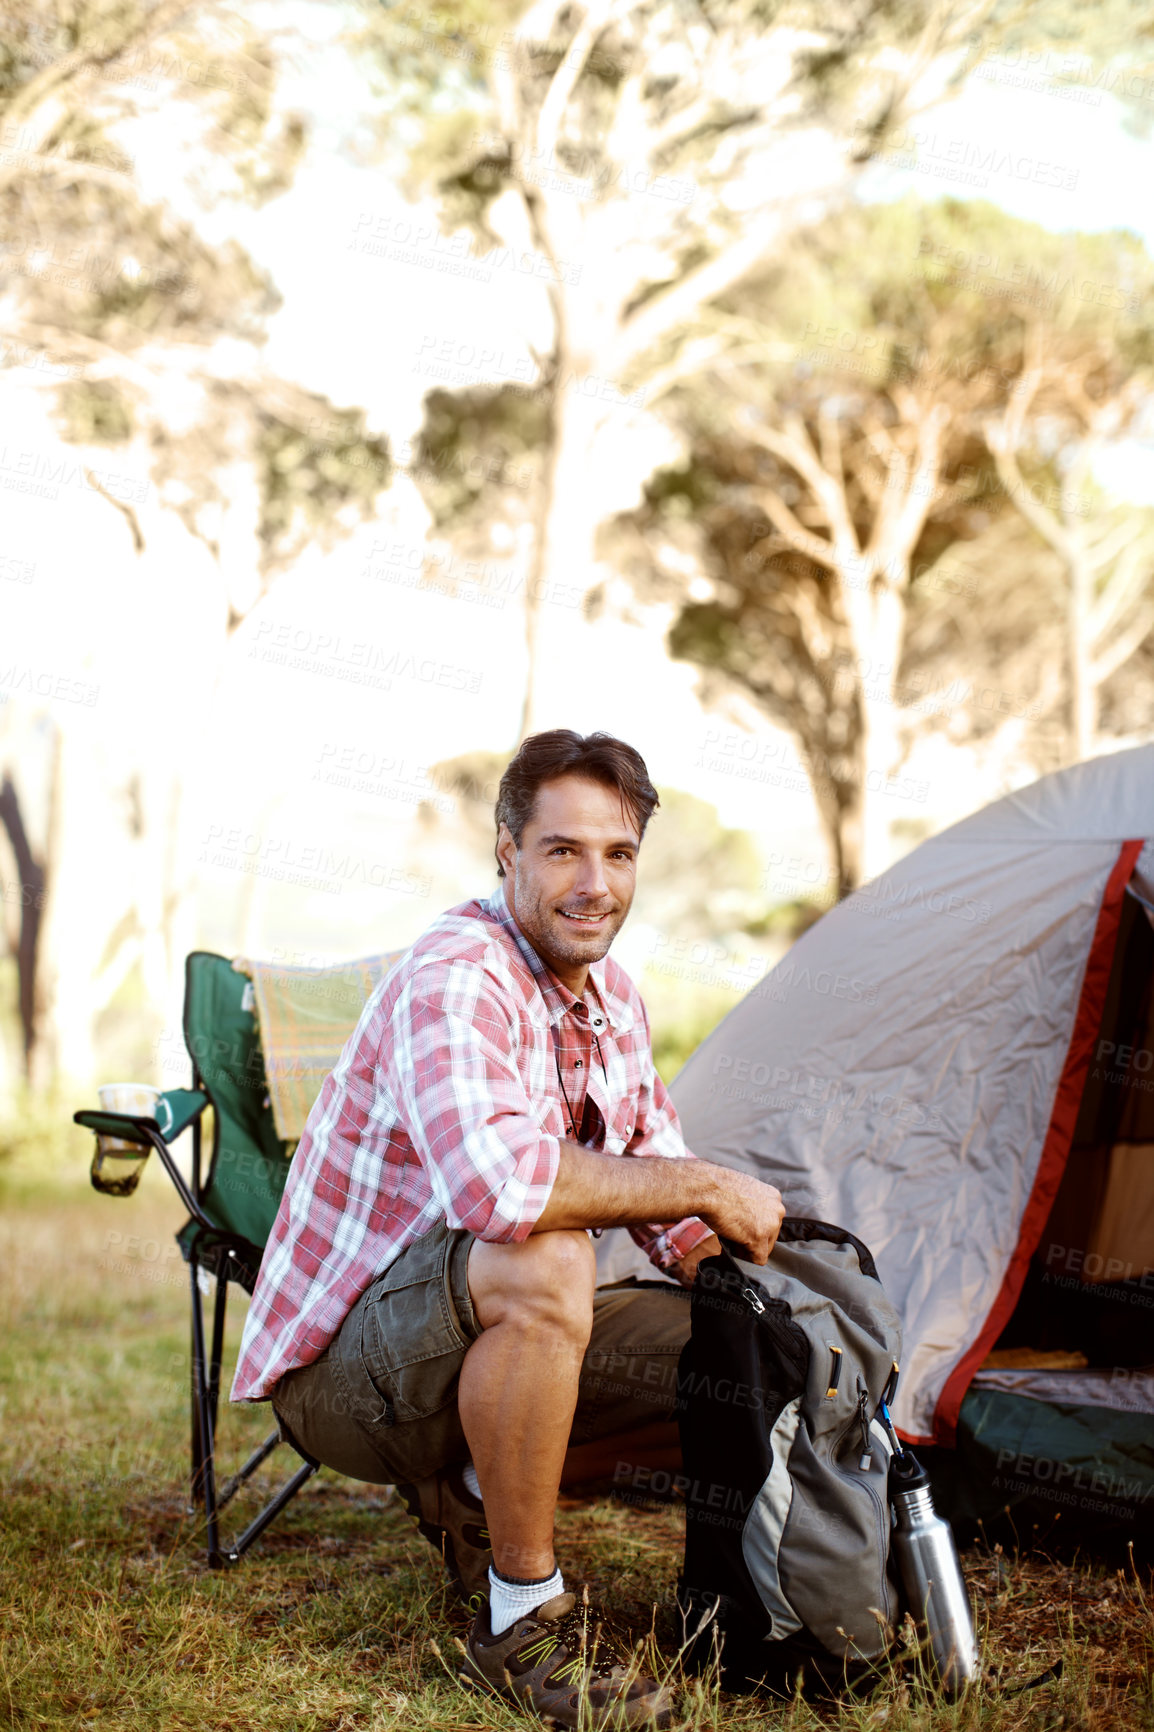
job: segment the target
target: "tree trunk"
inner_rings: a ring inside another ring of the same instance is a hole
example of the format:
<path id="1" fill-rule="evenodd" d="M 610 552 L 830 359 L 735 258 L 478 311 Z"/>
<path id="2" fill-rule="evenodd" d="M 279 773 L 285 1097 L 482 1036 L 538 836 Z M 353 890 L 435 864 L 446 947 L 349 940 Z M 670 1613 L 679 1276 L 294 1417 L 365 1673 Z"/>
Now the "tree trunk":
<path id="1" fill-rule="evenodd" d="M 828 707 L 824 714 L 795 729 L 795 738 L 808 774 L 820 824 L 827 845 L 839 902 L 861 883 L 863 869 L 865 760 L 859 684 L 839 680 L 832 670 L 828 685 Z M 847 725 L 830 728 L 840 720 Z"/>
<path id="2" fill-rule="evenodd" d="M 861 884 L 863 873 L 863 850 L 864 816 L 860 779 L 838 782 L 817 772 L 812 777 L 815 798 L 820 822 L 825 835 L 837 884 L 837 900 L 842 900 Z"/>
<path id="3" fill-rule="evenodd" d="M 121 878 L 123 863 L 110 820 L 108 794 L 85 736 L 62 729 L 58 732 L 51 772 L 47 843 L 44 858 L 46 892 L 36 983 L 36 1037 L 31 1055 L 30 1079 L 35 1087 L 46 1088 L 59 1081 L 82 1088 L 95 1082 L 94 983 L 105 960 L 104 944 L 115 924 L 107 909 L 109 891 Z"/>
<path id="4" fill-rule="evenodd" d="M 558 369 L 559 391 L 552 408 L 549 449 L 525 604 L 527 671 L 519 737 L 562 723 L 569 686 L 561 678 L 562 668 L 581 664 L 574 652 L 583 627 L 582 604 L 595 579 L 594 544 L 601 513 L 591 485 L 590 464 L 602 417 L 600 406 L 585 399 L 572 379 L 572 363 Z"/>
<path id="5" fill-rule="evenodd" d="M 0 817 L 9 838 L 16 874 L 13 899 L 18 901 L 18 933 L 16 945 L 19 1013 L 24 1072 L 29 1076 L 37 1032 L 36 996 L 36 973 L 41 919 L 44 903 L 45 875 L 43 863 L 35 858 L 26 830 L 17 790 L 9 774 L 5 773 L 0 793 Z"/>
<path id="6" fill-rule="evenodd" d="M 903 598 L 887 581 L 872 598 L 870 641 L 860 665 L 869 669 L 862 682 L 860 697 L 863 723 L 862 776 L 863 835 L 862 872 L 868 880 L 888 868 L 892 860 L 893 783 L 899 752 L 896 697 L 898 664 L 901 652 L 904 619 Z"/>

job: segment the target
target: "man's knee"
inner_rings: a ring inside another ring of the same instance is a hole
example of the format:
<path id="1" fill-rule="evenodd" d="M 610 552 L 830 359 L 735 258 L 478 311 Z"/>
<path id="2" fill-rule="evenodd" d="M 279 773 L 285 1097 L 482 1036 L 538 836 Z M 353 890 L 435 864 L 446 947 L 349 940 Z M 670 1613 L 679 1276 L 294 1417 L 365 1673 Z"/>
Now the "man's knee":
<path id="1" fill-rule="evenodd" d="M 596 1258 L 588 1235 L 582 1230 L 556 1230 L 533 1235 L 518 1244 L 491 1244 L 478 1240 L 471 1246 L 468 1268 L 469 1286 L 478 1320 L 485 1329 L 499 1322 L 517 1321 L 533 1327 L 551 1326 L 587 1339 L 592 1327 L 592 1302 L 596 1276 Z"/>

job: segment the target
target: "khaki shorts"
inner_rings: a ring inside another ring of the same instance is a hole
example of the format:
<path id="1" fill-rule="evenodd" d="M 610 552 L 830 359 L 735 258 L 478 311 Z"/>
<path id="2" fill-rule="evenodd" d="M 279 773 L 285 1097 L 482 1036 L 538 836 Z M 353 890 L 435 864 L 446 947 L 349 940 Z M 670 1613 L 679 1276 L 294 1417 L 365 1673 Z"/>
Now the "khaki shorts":
<path id="1" fill-rule="evenodd" d="M 441 1225 L 411 1245 L 353 1306 L 335 1340 L 315 1363 L 286 1373 L 272 1392 L 272 1406 L 290 1437 L 319 1462 L 343 1474 L 372 1483 L 409 1483 L 469 1458 L 457 1406 L 458 1377 L 465 1352 L 480 1333 L 468 1290 L 466 1268 L 473 1234 Z M 584 1357 L 570 1445 L 584 1444 L 674 1417 L 678 1358 L 690 1331 L 690 1292 L 667 1281 L 628 1281 L 595 1291 L 591 1339 Z"/>

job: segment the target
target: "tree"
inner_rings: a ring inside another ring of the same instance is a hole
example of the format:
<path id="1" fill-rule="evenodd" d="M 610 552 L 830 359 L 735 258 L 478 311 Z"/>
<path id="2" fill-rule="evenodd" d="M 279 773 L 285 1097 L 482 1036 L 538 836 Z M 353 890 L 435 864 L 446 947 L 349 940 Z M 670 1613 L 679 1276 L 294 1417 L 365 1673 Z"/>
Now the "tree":
<path id="1" fill-rule="evenodd" d="M 1113 500 L 1100 478 L 1109 472 L 1110 450 L 1143 416 L 1154 377 L 1154 341 L 1141 314 L 1121 329 L 1102 329 L 1102 321 L 1084 316 L 1051 330 L 1035 319 L 1027 327 L 1021 377 L 1008 403 L 983 421 L 983 431 L 1005 490 L 1026 521 L 1060 559 L 1065 579 L 1066 657 L 1069 698 L 1068 757 L 1075 762 L 1092 755 L 1098 737 L 1101 688 L 1133 656 L 1154 625 L 1154 516 Z"/>
<path id="2" fill-rule="evenodd" d="M 258 358 L 266 317 L 279 301 L 274 287 L 237 246 L 206 243 L 187 187 L 150 200 L 133 156 L 159 115 L 168 129 L 183 128 L 189 166 L 207 185 L 207 203 L 232 195 L 257 203 L 287 188 L 307 135 L 302 119 L 276 102 L 277 54 L 261 31 L 230 7 L 156 0 L 96 0 L 84 5 L 19 4 L 10 10 L 0 54 L 0 111 L 6 148 L 0 167 L 0 242 L 9 338 L 5 355 L 56 404 L 57 435 L 36 420 L 40 442 L 72 441 L 85 476 L 83 510 L 106 512 L 108 610 L 116 610 L 115 572 L 143 559 L 163 585 L 199 545 L 207 608 L 219 597 L 219 647 L 306 537 L 338 533 L 369 510 L 391 474 L 386 442 L 366 433 L 363 416 L 271 377 Z M 142 968 L 149 997 L 171 1009 L 187 947 L 192 881 L 178 842 L 184 766 L 155 752 L 147 730 L 112 763 L 102 761 L 89 716 L 36 711 L 22 698 L 6 707 L 0 747 L 0 842 L 10 946 L 18 959 L 21 1038 L 28 1075 L 43 1083 L 58 1069 L 89 1073 L 95 1023 L 131 969 Z M 152 475 L 165 505 L 144 507 L 106 478 L 110 450 L 117 465 Z M 72 868 L 99 837 L 99 856 L 120 862 L 100 890 Z M 5 380 L 8 433 L 17 425 L 21 394 Z M 194 538 L 182 551 L 171 536 L 178 519 Z"/>
<path id="3" fill-rule="evenodd" d="M 723 6 L 599 0 L 574 6 L 539 0 L 515 20 L 501 7 L 449 6 L 429 25 L 397 7 L 386 15 L 377 40 L 400 81 L 430 77 L 438 58 L 477 83 L 478 109 L 469 113 L 468 94 L 431 124 L 423 159 L 444 196 L 447 226 L 471 222 L 487 244 L 529 249 L 540 263 L 552 310 L 552 341 L 537 358 L 546 418 L 527 614 L 531 669 L 522 727 L 536 724 L 540 704 L 533 682 L 543 616 L 534 599 L 554 585 L 590 589 L 599 501 L 590 497 L 590 462 L 615 421 L 619 427 L 728 344 L 725 332 L 696 330 L 700 315 L 814 217 L 845 197 L 862 169 L 899 123 L 956 88 L 968 69 L 964 48 L 977 35 L 994 42 L 1011 24 L 993 3 L 840 6 L 795 3 L 768 13 L 756 0 Z M 616 440 L 615 462 L 629 469 L 628 440 Z"/>
<path id="4" fill-rule="evenodd" d="M 1071 241 L 981 207 L 948 202 L 936 207 L 903 206 L 848 211 L 792 251 L 773 272 L 729 298 L 730 327 L 744 331 L 749 360 L 737 353 L 701 387 L 677 393 L 691 458 L 650 483 L 647 506 L 624 524 L 634 538 L 617 563 L 666 575 L 664 590 L 684 600 L 669 639 L 674 653 L 728 677 L 793 734 L 810 775 L 842 893 L 889 862 L 890 794 L 901 794 L 902 733 L 925 716 L 924 693 L 913 689 L 902 657 L 905 621 L 914 583 L 943 584 L 938 566 L 953 544 L 983 534 L 1009 504 L 983 437 L 1020 397 L 1029 372 L 1028 333 L 1039 319 L 1056 328 L 1081 317 L 1084 288 L 1124 282 L 1136 308 L 1154 280 L 1154 266 L 1127 236 Z M 694 521 L 700 521 L 713 592 L 685 600 L 685 575 L 702 555 Z M 1127 599 L 1118 583 L 1109 594 L 1114 620 Z M 965 265 L 986 260 L 984 276 Z"/>
<path id="5" fill-rule="evenodd" d="M 1106 0 L 1101 7 L 1055 6 L 1042 18 L 1015 0 L 911 0 L 900 5 L 714 4 L 709 0 L 537 0 L 525 9 L 506 1 L 453 0 L 434 15 L 373 5 L 367 35 L 390 75 L 388 126 L 395 133 L 406 111 L 420 114 L 413 178 L 440 189 L 445 228 L 471 227 L 481 244 L 525 256 L 546 284 L 552 313 L 552 338 L 536 356 L 539 399 L 545 412 L 526 608 L 529 674 L 521 729 L 538 723 L 543 596 L 592 588 L 597 523 L 625 501 L 608 499 L 606 488 L 636 498 L 649 464 L 639 426 L 668 390 L 726 350 L 732 335 L 711 313 L 718 301 L 800 230 L 823 218 L 849 195 L 860 172 L 904 123 L 958 90 L 989 54 L 1042 40 L 1050 50 L 1133 57 L 1141 38 L 1125 0 Z M 554 618 L 549 649 L 563 652 L 571 635 L 563 612 Z"/>

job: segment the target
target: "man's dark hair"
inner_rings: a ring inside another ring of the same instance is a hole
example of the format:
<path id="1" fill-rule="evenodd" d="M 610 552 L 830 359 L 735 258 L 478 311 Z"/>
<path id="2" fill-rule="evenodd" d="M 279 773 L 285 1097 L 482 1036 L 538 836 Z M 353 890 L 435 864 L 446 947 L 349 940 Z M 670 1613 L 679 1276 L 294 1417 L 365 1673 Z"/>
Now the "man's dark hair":
<path id="1" fill-rule="evenodd" d="M 525 827 L 533 815 L 538 791 L 543 784 L 566 776 L 580 776 L 617 790 L 636 823 L 640 838 L 659 801 L 643 759 L 634 748 L 604 731 L 583 736 L 569 729 L 555 729 L 526 737 L 500 780 L 495 815 L 497 829 L 505 823 L 519 849 Z M 498 860 L 498 877 L 504 877 L 504 870 Z"/>

